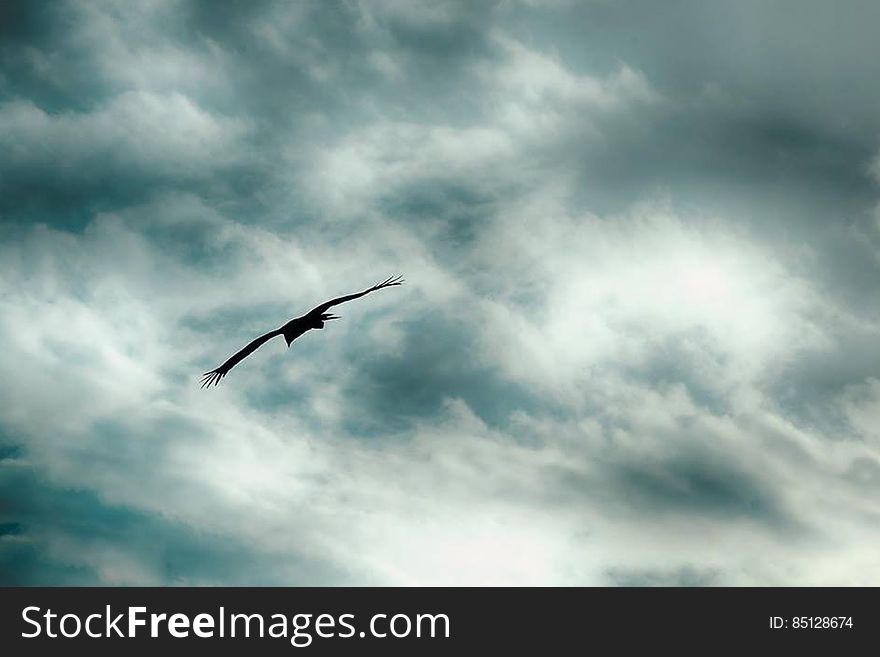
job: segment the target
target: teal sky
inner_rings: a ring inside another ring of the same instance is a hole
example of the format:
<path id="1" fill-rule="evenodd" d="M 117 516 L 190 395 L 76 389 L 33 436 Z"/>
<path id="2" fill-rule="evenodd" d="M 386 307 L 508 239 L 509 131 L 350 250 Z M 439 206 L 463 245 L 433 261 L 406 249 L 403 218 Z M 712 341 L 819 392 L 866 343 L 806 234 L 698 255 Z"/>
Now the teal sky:
<path id="1" fill-rule="evenodd" d="M 238 2 L 5 2 L 0 10 L 0 507 L 0 584 L 461 585 L 879 585 L 880 572 L 880 112 L 877 2 L 745 1 Z M 334 296 L 354 292 L 399 272 L 408 283 L 338 308 L 342 319 L 293 343 L 270 342 L 234 369 L 218 388 L 199 390 L 198 379 L 252 338 Z"/>

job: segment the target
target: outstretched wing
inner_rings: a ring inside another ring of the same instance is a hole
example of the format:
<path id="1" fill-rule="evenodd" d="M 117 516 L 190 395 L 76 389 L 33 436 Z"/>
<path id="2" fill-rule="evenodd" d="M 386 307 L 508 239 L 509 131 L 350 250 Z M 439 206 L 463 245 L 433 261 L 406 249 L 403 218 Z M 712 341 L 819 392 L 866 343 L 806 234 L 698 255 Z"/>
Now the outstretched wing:
<path id="1" fill-rule="evenodd" d="M 216 386 L 225 375 L 238 363 L 253 352 L 263 344 L 272 338 L 282 334 L 280 329 L 265 334 L 255 339 L 248 344 L 228 359 L 221 365 L 217 368 L 203 375 L 201 387 L 205 388 L 214 385 Z"/>
<path id="2" fill-rule="evenodd" d="M 312 309 L 306 316 L 320 315 L 333 306 L 362 297 L 369 293 L 386 287 L 397 286 L 402 284 L 405 280 L 400 276 L 394 276 L 388 278 L 384 281 L 373 286 L 361 292 L 336 298 L 326 302 Z"/>

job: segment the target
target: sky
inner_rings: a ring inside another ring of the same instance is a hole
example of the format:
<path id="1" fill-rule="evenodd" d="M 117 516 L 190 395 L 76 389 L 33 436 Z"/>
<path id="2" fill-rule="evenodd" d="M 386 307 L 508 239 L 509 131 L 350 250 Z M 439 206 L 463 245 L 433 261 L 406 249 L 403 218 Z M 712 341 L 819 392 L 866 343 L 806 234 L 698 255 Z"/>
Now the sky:
<path id="1" fill-rule="evenodd" d="M 410 1 L 216 2 L 185 0 L 5 3 L 0 6 L 0 510 L 0 583 L 22 585 L 714 585 L 880 585 L 880 86 L 878 80 L 880 4 L 870 1 Z M 292 343 L 274 339 L 236 367 L 216 389 L 200 390 L 199 379 L 249 340 L 332 297 L 355 292 L 398 272 L 407 283 L 337 308 L 343 318 Z"/>

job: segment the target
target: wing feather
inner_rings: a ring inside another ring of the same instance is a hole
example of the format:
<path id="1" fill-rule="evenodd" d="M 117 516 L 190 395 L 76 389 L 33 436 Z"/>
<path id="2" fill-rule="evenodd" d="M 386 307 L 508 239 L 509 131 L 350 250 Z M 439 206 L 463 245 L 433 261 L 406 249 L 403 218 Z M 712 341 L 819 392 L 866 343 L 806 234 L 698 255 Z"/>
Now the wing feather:
<path id="1" fill-rule="evenodd" d="M 333 306 L 362 297 L 371 292 L 387 287 L 401 285 L 403 282 L 403 278 L 399 276 L 386 278 L 388 279 L 371 287 L 361 292 L 335 298 L 328 301 L 312 309 L 307 315 L 310 316 L 320 315 Z"/>
<path id="2" fill-rule="evenodd" d="M 282 334 L 280 328 L 257 337 L 215 369 L 205 373 L 202 380 L 202 387 L 216 386 L 229 371 L 237 364 L 256 350 L 263 344 L 272 338 Z"/>

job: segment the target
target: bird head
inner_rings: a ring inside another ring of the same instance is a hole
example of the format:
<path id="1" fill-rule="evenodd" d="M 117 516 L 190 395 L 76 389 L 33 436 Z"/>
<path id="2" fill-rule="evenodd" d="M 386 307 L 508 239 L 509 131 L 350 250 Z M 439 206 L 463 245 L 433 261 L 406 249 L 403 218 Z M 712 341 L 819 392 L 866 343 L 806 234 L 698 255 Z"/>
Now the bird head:
<path id="1" fill-rule="evenodd" d="M 339 319 L 339 317 L 332 314 L 325 313 L 315 318 L 315 319 L 311 327 L 315 329 L 323 329 L 326 321 L 337 319 Z"/>

